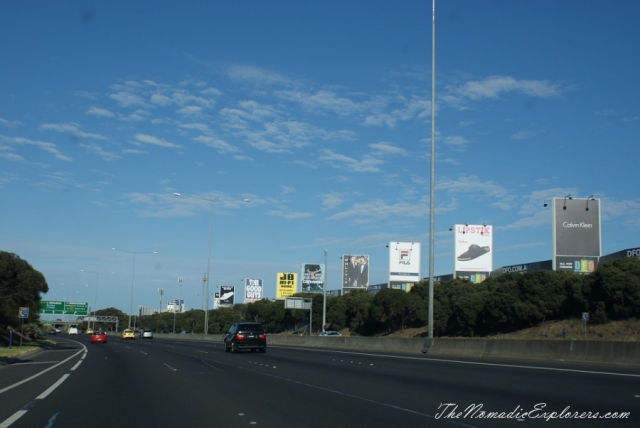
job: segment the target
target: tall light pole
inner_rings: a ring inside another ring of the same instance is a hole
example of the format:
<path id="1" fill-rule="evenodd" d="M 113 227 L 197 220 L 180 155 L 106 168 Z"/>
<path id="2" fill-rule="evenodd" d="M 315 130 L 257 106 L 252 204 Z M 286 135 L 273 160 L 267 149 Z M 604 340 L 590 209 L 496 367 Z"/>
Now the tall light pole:
<path id="1" fill-rule="evenodd" d="M 132 278 L 131 295 L 130 304 L 129 321 L 128 328 L 131 329 L 132 308 L 133 304 L 134 287 L 135 275 L 135 268 L 136 254 L 158 254 L 155 251 L 151 252 L 146 252 L 130 251 L 119 249 L 113 248 L 111 250 L 124 252 L 133 254 L 133 259 Z"/>
<path id="2" fill-rule="evenodd" d="M 84 270 L 81 270 L 81 272 L 92 273 L 96 275 L 96 286 L 94 302 L 94 308 L 93 313 L 94 311 L 93 322 L 93 328 L 91 329 L 95 329 L 95 324 L 97 316 L 97 300 L 99 281 L 99 275 L 102 274 L 108 273 L 113 275 L 115 273 L 113 272 L 96 272 Z"/>
<path id="3" fill-rule="evenodd" d="M 322 328 L 322 332 L 325 332 L 326 320 L 326 299 L 327 293 L 326 295 L 327 287 L 327 251 L 325 248 L 324 253 L 324 270 L 323 293 L 323 313 Z"/>
<path id="4" fill-rule="evenodd" d="M 191 195 L 183 195 L 179 193 L 174 193 L 175 196 L 180 197 L 184 196 L 185 197 L 206 201 L 210 203 L 210 220 L 209 231 L 208 254 L 207 265 L 206 286 L 203 294 L 205 295 L 204 333 L 205 339 L 208 332 L 208 322 L 209 300 L 210 269 L 211 250 L 212 240 L 213 209 L 216 202 L 233 201 L 239 201 L 234 199 L 230 199 L 226 200 L 222 199 L 211 199 L 199 197 Z M 249 202 L 249 199 L 244 199 L 243 202 Z"/>
<path id="5" fill-rule="evenodd" d="M 427 353 L 433 344 L 433 309 L 434 287 L 434 237 L 435 229 L 434 225 L 435 205 L 435 109 L 435 34 L 435 0 L 432 0 L 432 40 L 431 101 L 431 133 L 430 186 L 430 211 L 429 246 L 429 293 L 428 334 L 426 338 L 422 352 Z"/>

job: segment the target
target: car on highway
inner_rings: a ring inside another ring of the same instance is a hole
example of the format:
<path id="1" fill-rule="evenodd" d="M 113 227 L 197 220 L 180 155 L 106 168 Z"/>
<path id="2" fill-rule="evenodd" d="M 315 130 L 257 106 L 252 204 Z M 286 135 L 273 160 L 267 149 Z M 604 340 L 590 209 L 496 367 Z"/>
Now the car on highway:
<path id="1" fill-rule="evenodd" d="M 78 331 L 77 327 L 69 327 L 68 330 L 68 334 L 71 335 L 78 335 Z"/>
<path id="2" fill-rule="evenodd" d="M 55 329 L 51 329 L 49 332 L 50 335 L 54 335 L 56 334 L 56 330 Z"/>
<path id="3" fill-rule="evenodd" d="M 180 334 L 192 334 L 192 332 L 187 330 L 184 330 L 179 333 Z"/>
<path id="4" fill-rule="evenodd" d="M 92 335 L 94 332 L 94 330 L 89 328 L 85 330 L 85 334 L 88 335 Z"/>
<path id="5" fill-rule="evenodd" d="M 124 339 L 135 339 L 135 335 L 134 331 L 129 329 L 125 329 L 121 335 L 121 340 Z"/>
<path id="6" fill-rule="evenodd" d="M 143 339 L 146 338 L 153 339 L 153 334 L 152 330 L 148 329 L 141 329 L 139 332 L 139 338 Z"/>
<path id="7" fill-rule="evenodd" d="M 223 339 L 225 351 L 234 353 L 244 349 L 249 349 L 253 352 L 259 351 L 263 353 L 266 352 L 267 344 L 265 331 L 263 327 L 260 323 L 250 322 L 242 322 L 240 323 L 234 323 L 225 335 Z"/>
<path id="8" fill-rule="evenodd" d="M 341 336 L 341 334 L 339 332 L 335 331 L 328 331 L 330 330 L 321 332 L 319 336 Z"/>
<path id="9" fill-rule="evenodd" d="M 91 334 L 91 343 L 107 343 L 107 337 L 106 332 L 102 331 L 97 331 Z"/>

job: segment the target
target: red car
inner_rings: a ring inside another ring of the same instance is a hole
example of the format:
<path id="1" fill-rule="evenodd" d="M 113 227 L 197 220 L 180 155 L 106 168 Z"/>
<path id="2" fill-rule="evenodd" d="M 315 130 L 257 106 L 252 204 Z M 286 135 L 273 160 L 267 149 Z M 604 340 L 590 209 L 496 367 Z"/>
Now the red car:
<path id="1" fill-rule="evenodd" d="M 102 331 L 97 331 L 92 334 L 91 339 L 91 343 L 107 343 L 107 337 L 106 332 Z"/>

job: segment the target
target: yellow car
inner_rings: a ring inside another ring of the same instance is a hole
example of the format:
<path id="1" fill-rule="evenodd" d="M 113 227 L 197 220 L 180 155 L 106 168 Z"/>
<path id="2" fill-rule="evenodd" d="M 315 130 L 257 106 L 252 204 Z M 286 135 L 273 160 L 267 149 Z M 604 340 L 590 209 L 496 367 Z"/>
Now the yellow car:
<path id="1" fill-rule="evenodd" d="M 135 335 L 133 330 L 125 329 L 122 334 L 121 337 L 121 339 L 135 339 Z"/>
<path id="2" fill-rule="evenodd" d="M 93 330 L 91 329 L 87 329 L 86 331 L 85 329 L 85 334 L 87 335 L 91 335 L 93 334 Z"/>

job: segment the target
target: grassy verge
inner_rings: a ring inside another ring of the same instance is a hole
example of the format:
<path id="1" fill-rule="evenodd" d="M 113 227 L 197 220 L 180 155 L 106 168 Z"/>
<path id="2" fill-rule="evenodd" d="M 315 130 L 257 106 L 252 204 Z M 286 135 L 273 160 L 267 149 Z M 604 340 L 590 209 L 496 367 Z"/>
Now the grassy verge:
<path id="1" fill-rule="evenodd" d="M 13 343 L 12 348 L 4 347 L 0 347 L 0 361 L 19 356 L 37 349 L 41 347 L 46 346 L 49 342 L 45 340 L 40 341 L 31 341 L 28 343 L 23 343 L 21 347 L 19 343 Z"/>

